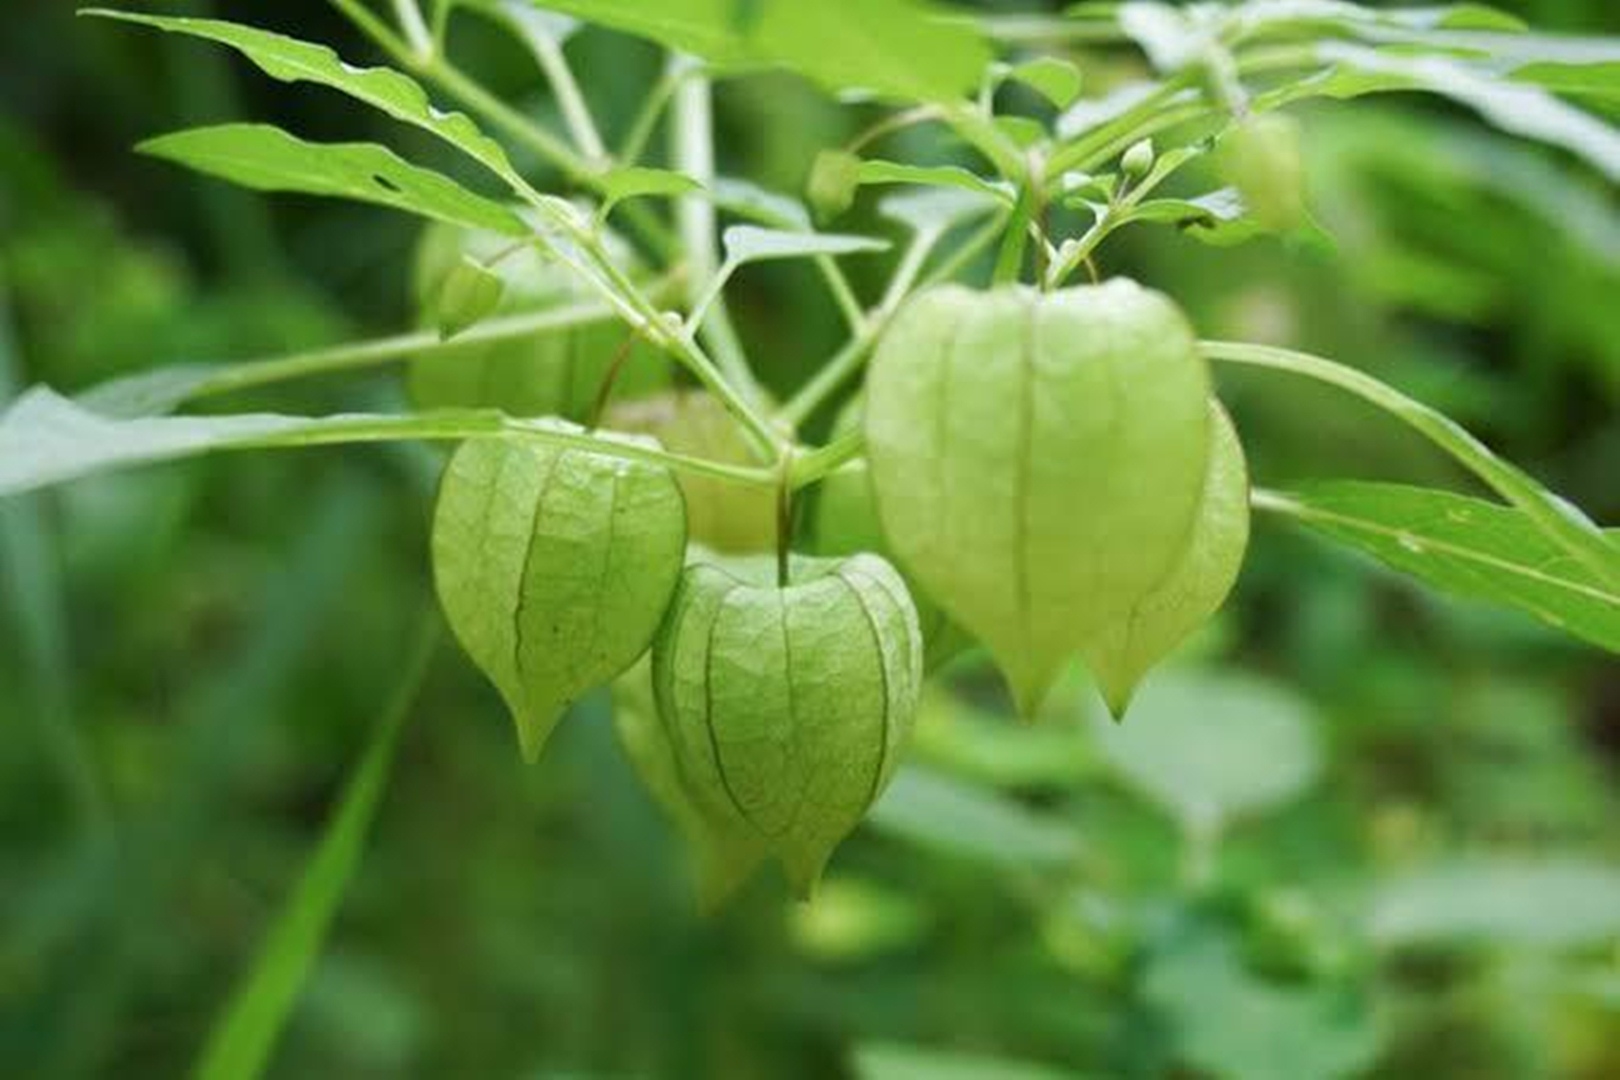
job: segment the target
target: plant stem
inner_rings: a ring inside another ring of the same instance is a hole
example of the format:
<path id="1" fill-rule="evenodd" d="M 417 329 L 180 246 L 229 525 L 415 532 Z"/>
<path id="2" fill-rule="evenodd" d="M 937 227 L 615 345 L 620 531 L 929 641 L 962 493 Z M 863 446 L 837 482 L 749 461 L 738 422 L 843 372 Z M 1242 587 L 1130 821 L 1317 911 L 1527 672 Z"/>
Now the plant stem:
<path id="1" fill-rule="evenodd" d="M 790 563 L 795 502 L 793 497 L 794 487 L 792 483 L 794 460 L 792 450 L 781 457 L 781 465 L 778 471 L 776 529 L 776 560 L 778 588 L 786 588 L 790 581 Z"/>
<path id="2" fill-rule="evenodd" d="M 799 455 L 794 461 L 790 478 L 790 486 L 796 490 L 807 487 L 821 480 L 844 464 L 860 456 L 865 450 L 864 433 L 857 428 L 845 432 L 826 445 Z"/>
<path id="3" fill-rule="evenodd" d="M 1575 507 L 1551 493 L 1522 470 L 1494 454 L 1490 449 L 1450 418 L 1360 371 L 1314 355 L 1270 346 L 1208 341 L 1200 343 L 1202 353 L 1209 359 L 1286 372 L 1311 378 L 1347 391 L 1376 406 L 1413 428 L 1521 511 L 1548 536 L 1609 585 L 1620 587 L 1620 551 Z"/>
<path id="4" fill-rule="evenodd" d="M 662 115 L 684 75 L 672 68 L 667 70 L 647 94 L 620 147 L 617 157 L 624 165 L 635 165 L 641 160 Z"/>
<path id="5" fill-rule="evenodd" d="M 928 255 L 943 235 L 937 228 L 920 231 L 902 258 L 880 304 L 869 314 L 858 313 L 853 323 L 854 334 L 846 343 L 777 413 L 777 420 L 797 428 L 861 368 L 874 344 L 912 288 Z"/>
<path id="6" fill-rule="evenodd" d="M 422 57 L 357 0 L 328 0 L 339 11 L 405 69 L 434 84 L 510 138 L 523 145 L 564 174 L 568 180 L 600 194 L 603 180 L 564 141 L 518 112 L 459 69 L 440 53 Z M 634 204 L 624 207 L 623 217 L 659 257 L 670 263 L 677 254 L 675 242 L 665 227 L 642 206 Z"/>
<path id="7" fill-rule="evenodd" d="M 591 301 L 535 313 L 506 316 L 482 322 L 447 343 L 432 329 L 343 344 L 321 349 L 221 366 L 215 373 L 202 375 L 177 403 L 312 376 L 365 368 L 406 359 L 432 356 L 468 345 L 513 340 L 562 329 L 606 321 L 614 317 L 613 309 L 600 302 Z M 666 278 L 649 290 L 655 297 L 668 292 L 674 282 Z"/>
<path id="8" fill-rule="evenodd" d="M 714 351 L 722 382 L 729 384 L 726 392 L 748 404 L 746 426 L 753 429 L 761 450 L 780 454 L 785 441 L 766 424 L 760 424 L 752 406 L 766 398 L 755 378 L 731 322 L 722 292 L 724 270 L 719 261 L 716 208 L 706 197 L 686 196 L 676 203 L 677 226 L 691 271 L 688 281 L 688 298 L 693 310 L 692 327 Z M 693 73 L 680 80 L 673 98 L 671 148 L 676 167 L 707 187 L 712 187 L 715 172 L 711 86 L 707 79 Z"/>
<path id="9" fill-rule="evenodd" d="M 424 58 L 430 57 L 435 54 L 434 40 L 424 20 L 420 9 L 415 0 L 393 0 L 393 9 L 411 50 L 417 55 Z"/>
<path id="10" fill-rule="evenodd" d="M 610 160 L 609 155 L 561 46 L 554 38 L 541 34 L 524 34 L 553 90 L 561 113 L 575 144 L 590 164 L 601 166 Z"/>
<path id="11" fill-rule="evenodd" d="M 836 303 L 851 330 L 859 332 L 864 322 L 865 316 L 859 301 L 856 297 L 847 277 L 834 259 L 829 256 L 818 256 L 814 261 L 826 280 Z"/>
<path id="12" fill-rule="evenodd" d="M 633 331 L 627 336 L 615 353 L 603 378 L 594 401 L 587 426 L 593 430 L 600 428 L 602 418 L 611 399 L 613 390 L 625 364 L 639 336 Z"/>
<path id="13" fill-rule="evenodd" d="M 944 234 L 936 230 L 920 232 L 897 268 L 883 299 L 875 310 L 865 317 L 856 333 L 776 414 L 776 420 L 793 428 L 798 427 L 860 370 L 867 360 L 873 347 L 913 288 L 927 258 Z M 997 215 L 922 280 L 923 287 L 951 278 L 969 261 L 985 249 L 1004 228 L 1008 215 L 1002 213 Z"/>
<path id="14" fill-rule="evenodd" d="M 781 478 L 778 469 L 735 465 L 659 449 L 643 442 L 594 435 L 553 421 L 516 418 L 491 410 L 452 410 L 411 415 L 363 417 L 348 423 L 312 422 L 309 427 L 219 444 L 215 449 L 270 449 L 403 441 L 462 441 L 475 438 L 509 437 L 626 460 L 667 467 L 679 471 L 755 486 L 775 486 Z"/>

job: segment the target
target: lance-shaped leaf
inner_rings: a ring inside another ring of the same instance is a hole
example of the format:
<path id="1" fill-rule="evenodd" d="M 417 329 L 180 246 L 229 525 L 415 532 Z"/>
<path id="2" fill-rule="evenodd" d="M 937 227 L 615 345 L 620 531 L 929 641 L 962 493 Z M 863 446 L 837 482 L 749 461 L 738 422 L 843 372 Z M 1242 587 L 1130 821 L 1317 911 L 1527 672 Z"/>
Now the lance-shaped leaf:
<path id="1" fill-rule="evenodd" d="M 512 175 L 512 168 L 500 145 L 485 135 L 465 114 L 437 110 L 419 83 L 398 71 L 381 67 L 366 68 L 349 65 L 328 47 L 249 26 L 213 19 L 169 17 L 93 8 L 81 13 L 134 23 L 212 41 L 235 49 L 273 78 L 286 82 L 308 81 L 348 94 L 398 120 L 423 129 L 463 151 L 498 174 Z"/>
<path id="2" fill-rule="evenodd" d="M 387 206 L 447 223 L 512 236 L 526 236 L 530 230 L 516 214 L 497 202 L 472 193 L 442 174 L 408 163 L 386 147 L 367 143 L 322 144 L 305 141 L 273 126 L 260 124 L 228 124 L 176 132 L 140 143 L 139 150 L 255 190 L 340 197 Z"/>
<path id="3" fill-rule="evenodd" d="M 1612 180 L 1620 179 L 1620 129 L 1562 100 L 1538 86 L 1501 77 L 1484 65 L 1473 65 L 1442 55 L 1413 55 L 1328 40 L 1314 47 L 1319 60 L 1338 66 L 1328 72 L 1281 86 L 1256 96 L 1256 109 L 1265 110 L 1315 95 L 1346 99 L 1371 93 L 1418 90 L 1441 95 L 1468 107 L 1500 130 L 1562 148 L 1584 159 Z"/>
<path id="4" fill-rule="evenodd" d="M 1314 483 L 1290 494 L 1256 493 L 1256 507 L 1293 517 L 1315 532 L 1359 550 L 1444 592 L 1524 610 L 1547 624 L 1620 654 L 1620 593 L 1554 541 L 1521 510 L 1452 493 L 1395 484 L 1345 481 Z M 1611 530 L 1612 565 L 1620 568 L 1620 534 Z"/>
<path id="5" fill-rule="evenodd" d="M 805 258 L 887 250 L 888 242 L 876 238 L 839 234 L 787 231 L 743 225 L 727 228 L 722 236 L 728 264 L 740 265 L 752 262 L 796 258 Z"/>
<path id="6" fill-rule="evenodd" d="M 1107 626 L 1081 650 L 1114 716 L 1122 718 L 1137 685 L 1149 669 L 1184 641 L 1220 607 L 1237 579 L 1247 546 L 1249 531 L 1249 485 L 1246 464 L 1238 435 L 1224 409 L 1212 399 L 1208 466 L 1198 512 L 1182 551 L 1169 574 L 1136 602 L 1127 616 Z"/>
<path id="7" fill-rule="evenodd" d="M 622 674 L 647 650 L 679 578 L 686 540 L 684 508 L 679 488 L 669 470 L 586 452 L 500 440 L 475 440 L 462 446 L 447 464 L 433 524 L 432 554 L 438 594 L 448 621 L 468 654 L 498 688 L 513 713 L 524 757 L 534 761 L 560 716 L 581 694 Z"/>
<path id="8" fill-rule="evenodd" d="M 761 583 L 713 565 L 696 564 L 687 571 L 653 650 L 653 672 L 658 708 L 670 733 L 678 766 L 703 813 L 759 836 L 801 895 L 810 895 L 831 852 L 858 823 L 889 782 L 911 730 L 922 676 L 922 643 L 914 609 L 899 575 L 882 558 L 863 555 L 844 560 L 796 561 L 789 584 Z"/>
<path id="9" fill-rule="evenodd" d="M 598 217 L 605 218 L 618 203 L 631 199 L 649 197 L 673 197 L 703 191 L 703 185 L 693 177 L 677 171 L 639 166 L 630 166 L 614 169 L 601 176 L 602 205 Z"/>
<path id="10" fill-rule="evenodd" d="M 858 3 L 826 3 L 801 0 L 585 0 L 545 0 L 542 6 L 653 40 L 729 69 L 781 65 L 805 74 L 829 90 L 865 90 L 909 99 L 952 100 L 972 92 L 990 58 L 989 50 L 969 21 L 942 19 L 936 9 L 921 0 L 862 0 Z"/>
<path id="11" fill-rule="evenodd" d="M 1069 61 L 1057 57 L 1043 56 L 1012 66 L 1003 66 L 999 73 L 1004 80 L 1020 83 L 1033 89 L 1058 109 L 1068 108 L 1080 94 L 1084 78 L 1079 67 Z"/>
<path id="12" fill-rule="evenodd" d="M 620 744 L 647 791 L 667 815 L 691 849 L 695 865 L 699 903 L 707 910 L 724 903 L 754 872 L 767 856 L 764 842 L 754 830 L 704 813 L 688 790 L 668 732 L 657 710 L 652 684 L 650 660 L 644 660 L 613 682 L 612 697 L 615 730 Z"/>
<path id="13" fill-rule="evenodd" d="M 230 450 L 288 448 L 415 440 L 461 440 L 491 436 L 511 436 L 557 448 L 582 450 L 634 462 L 663 465 L 669 456 L 643 442 L 587 434 L 578 426 L 554 419 L 515 419 L 492 410 L 446 410 L 417 414 L 342 414 L 318 417 L 272 414 L 198 416 L 106 415 L 44 387 L 34 387 L 0 414 L 0 498 L 119 468 Z M 116 404 L 140 404 L 126 398 Z"/>
<path id="14" fill-rule="evenodd" d="M 869 378 L 865 430 L 880 519 L 901 563 L 962 627 L 988 647 L 1006 676 L 1022 711 L 1031 716 L 1064 662 L 1102 628 L 1125 615 L 1166 574 L 1179 554 L 1201 497 L 1208 454 L 1208 374 L 1185 318 L 1170 300 L 1124 279 L 1047 294 L 1012 286 L 983 294 L 952 285 L 921 294 L 903 311 L 881 341 Z"/>

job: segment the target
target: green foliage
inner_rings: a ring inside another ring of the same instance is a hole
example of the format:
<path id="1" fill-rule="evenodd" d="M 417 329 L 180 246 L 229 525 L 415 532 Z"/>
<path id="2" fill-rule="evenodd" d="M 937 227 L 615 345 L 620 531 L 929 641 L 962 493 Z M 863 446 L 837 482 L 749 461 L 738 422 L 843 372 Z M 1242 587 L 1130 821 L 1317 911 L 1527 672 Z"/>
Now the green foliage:
<path id="1" fill-rule="evenodd" d="M 376 203 L 463 227 L 495 231 L 510 237 L 527 235 L 527 226 L 508 209 L 470 192 L 442 175 L 406 162 L 385 147 L 374 144 L 319 144 L 305 141 L 267 124 L 229 124 L 174 133 L 143 142 L 137 149 L 255 190 L 332 196 Z"/>
<path id="2" fill-rule="evenodd" d="M 1085 3 L 1059 15 L 942 11 L 919 2 L 330 0 L 389 66 L 356 68 L 322 44 L 216 20 L 99 13 L 226 46 L 281 83 L 313 83 L 366 108 L 336 118 L 318 96 L 270 87 L 277 121 L 361 140 L 324 143 L 257 123 L 196 127 L 140 144 L 206 180 L 126 164 L 122 141 L 236 108 L 226 56 L 45 11 L 0 43 L 0 182 L 0 271 L 21 349 L 0 319 L 0 497 L 64 484 L 0 510 L 0 772 L 5 827 L 0 1044 L 28 1076 L 175 1075 L 195 1053 L 230 966 L 248 970 L 200 1059 L 202 1073 L 324 1075 L 576 1073 L 654 1075 L 1615 1076 L 1613 688 L 1620 554 L 1611 529 L 1615 315 L 1620 50 L 1612 39 L 1541 33 L 1478 4 L 1391 10 L 1329 0 Z M 393 729 L 374 742 L 328 829 L 311 816 L 399 671 L 394 640 L 422 600 L 426 546 L 449 621 L 474 661 L 421 688 L 432 709 L 362 866 L 358 848 L 381 799 Z M 104 471 L 225 450 L 455 441 L 430 538 L 422 512 L 438 463 L 420 447 L 213 461 L 109 479 Z M 514 771 L 476 666 L 508 702 L 534 769 Z M 818 903 L 793 909 L 753 871 L 771 858 L 808 894 L 838 848 Z M 414 274 L 398 218 L 342 203 L 385 205 L 431 223 Z M 1424 602 L 1416 586 L 1533 614 L 1557 634 L 1478 607 Z M 1336 559 L 1264 521 L 1281 517 L 1374 560 Z M 301 864 L 309 867 L 255 959 L 244 948 Z M 697 905 L 668 856 L 671 829 L 693 852 Z M 336 310 L 404 332 L 346 340 Z M 1460 464 L 1501 503 L 1443 490 Z M 1038 726 L 1013 724 L 997 666 Z M 206 181 L 327 199 L 263 201 Z M 1209 393 L 1213 362 L 1244 439 Z M 1575 0 L 1553 14 L 1595 23 L 1601 7 Z M 1463 107 L 1409 109 L 1413 90 Z"/>
<path id="3" fill-rule="evenodd" d="M 1392 567 L 1446 592 L 1515 607 L 1531 613 L 1551 627 L 1579 636 L 1611 651 L 1620 652 L 1620 593 L 1540 532 L 1523 512 L 1451 493 L 1391 484 L 1359 482 L 1316 482 L 1293 494 L 1270 496 L 1267 504 L 1320 534 L 1363 551 Z M 1619 543 L 1614 558 L 1620 562 Z"/>
<path id="4" fill-rule="evenodd" d="M 748 19 L 728 19 L 734 0 L 662 0 L 655 8 L 636 0 L 548 0 L 544 6 L 617 29 L 651 38 L 668 47 L 691 53 L 725 69 L 777 64 L 799 71 L 833 91 L 857 88 L 909 99 L 945 100 L 973 88 L 990 56 L 971 29 L 930 16 L 933 10 L 916 0 L 867 0 L 856 8 L 797 3 L 792 0 L 757 0 Z"/>
<path id="5" fill-rule="evenodd" d="M 356 869 L 391 770 L 402 725 L 411 709 L 438 641 L 437 626 L 422 635 L 405 664 L 399 694 L 379 722 L 370 746 L 354 771 L 310 861 L 261 948 L 259 955 L 212 1031 L 194 1073 L 198 1080 L 240 1080 L 261 1075 L 278 1037 L 307 978 Z"/>
<path id="6" fill-rule="evenodd" d="M 1097 747 L 1127 781 L 1176 819 L 1192 835 L 1208 835 L 1234 819 L 1265 812 L 1296 797 L 1314 781 L 1322 767 L 1317 720 L 1297 697 L 1272 685 L 1243 678 L 1167 677 L 1144 688 L 1127 724 L 1096 726 Z"/>
<path id="7" fill-rule="evenodd" d="M 524 755 L 533 761 L 567 708 L 585 692 L 624 673 L 647 649 L 678 579 L 686 538 L 684 507 L 678 486 L 669 471 L 579 451 L 540 448 L 502 440 L 477 440 L 461 446 L 446 467 L 433 523 L 433 565 L 439 597 L 451 626 L 464 648 L 500 691 L 512 713 Z"/>

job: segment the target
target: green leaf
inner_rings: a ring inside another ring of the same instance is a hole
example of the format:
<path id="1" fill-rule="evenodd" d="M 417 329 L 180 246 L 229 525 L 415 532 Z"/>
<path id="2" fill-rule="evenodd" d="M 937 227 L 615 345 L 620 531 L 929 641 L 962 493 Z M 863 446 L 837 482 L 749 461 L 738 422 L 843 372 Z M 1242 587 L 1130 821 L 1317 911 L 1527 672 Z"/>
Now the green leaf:
<path id="1" fill-rule="evenodd" d="M 1067 108 L 1080 94 L 1084 78 L 1078 66 L 1059 57 L 1044 56 L 1012 66 L 1005 71 L 1005 79 L 1025 85 L 1036 91 L 1059 109 Z"/>
<path id="2" fill-rule="evenodd" d="M 743 225 L 726 228 L 722 238 L 727 260 L 736 266 L 759 261 L 838 255 L 886 250 L 890 245 L 886 241 L 860 236 L 765 229 L 754 226 Z"/>
<path id="3" fill-rule="evenodd" d="M 1248 208 L 1237 188 L 1222 188 L 1204 195 L 1188 198 L 1151 199 L 1138 204 L 1123 218 L 1125 222 L 1166 224 L 1182 229 L 1187 235 L 1214 246 L 1229 246 L 1245 242 L 1266 232 L 1261 224 L 1248 215 Z"/>
<path id="4" fill-rule="evenodd" d="M 1344 390 L 1380 408 L 1418 432 L 1457 461 L 1523 513 L 1547 536 L 1576 558 L 1611 589 L 1620 589 L 1620 564 L 1616 561 L 1614 543 L 1576 507 L 1547 489 L 1522 470 L 1495 455 L 1489 448 L 1450 418 L 1356 369 L 1305 353 L 1271 346 L 1210 341 L 1200 342 L 1201 352 L 1208 357 L 1309 377 Z"/>
<path id="5" fill-rule="evenodd" d="M 1255 505 L 1290 516 L 1324 536 L 1357 549 L 1440 590 L 1464 597 L 1517 608 L 1556 628 L 1615 652 L 1620 652 L 1620 593 L 1551 539 L 1521 510 L 1446 492 L 1386 483 L 1326 482 L 1307 485 L 1296 493 L 1261 495 Z M 1612 560 L 1620 567 L 1620 543 L 1612 542 Z"/>
<path id="6" fill-rule="evenodd" d="M 548 446 L 586 450 L 622 460 L 662 464 L 670 457 L 648 446 L 587 434 L 573 425 L 555 419 L 517 420 L 492 410 L 451 410 L 415 415 L 348 414 L 315 418 L 274 414 L 111 417 L 93 411 L 44 387 L 35 387 L 0 414 L 0 498 L 114 469 L 228 450 L 283 448 L 409 440 L 458 440 L 484 436 L 511 435 Z M 683 465 L 698 469 L 703 464 L 684 460 Z"/>
<path id="7" fill-rule="evenodd" d="M 1155 950 L 1146 963 L 1139 982 L 1144 1001 L 1162 1017 L 1177 1059 L 1206 1075 L 1250 1080 L 1324 1080 L 1360 1076 L 1376 1061 L 1387 1037 L 1386 1023 L 1362 995 L 1331 985 L 1271 982 L 1247 970 L 1236 941 L 1212 928 L 1197 927 Z"/>
<path id="8" fill-rule="evenodd" d="M 884 335 L 869 372 L 865 431 L 880 520 L 900 562 L 960 626 L 991 650 L 1024 714 L 1032 715 L 1062 666 L 1103 627 L 1127 615 L 1134 603 L 1164 577 L 1179 553 L 1201 496 L 1209 448 L 1209 378 L 1183 314 L 1168 299 L 1122 278 L 1046 294 L 1018 286 L 982 293 L 955 286 L 937 288 L 913 298 Z"/>
<path id="9" fill-rule="evenodd" d="M 964 221 L 986 214 L 999 204 L 957 188 L 945 187 L 925 187 L 913 190 L 903 190 L 883 197 L 876 206 L 879 214 L 903 226 L 917 237 L 938 236 Z"/>
<path id="10" fill-rule="evenodd" d="M 1054 816 L 1029 810 L 1017 801 L 920 766 L 908 766 L 900 771 L 886 796 L 871 811 L 872 828 L 942 854 L 1012 869 L 1073 867 L 1084 847 L 1075 826 Z"/>
<path id="11" fill-rule="evenodd" d="M 387 206 L 443 222 L 515 236 L 528 235 L 529 229 L 515 213 L 498 203 L 472 193 L 442 174 L 407 163 L 386 147 L 368 143 L 327 144 L 307 142 L 271 125 L 227 124 L 172 133 L 139 143 L 139 150 L 255 190 L 340 197 Z"/>
<path id="12" fill-rule="evenodd" d="M 1366 926 L 1374 941 L 1385 947 L 1448 944 L 1490 947 L 1573 948 L 1602 945 L 1620 935 L 1620 870 L 1611 865 L 1571 858 L 1541 859 L 1489 855 L 1466 858 L 1417 870 L 1379 885 L 1371 895 Z"/>
<path id="13" fill-rule="evenodd" d="M 652 682 L 650 658 L 645 658 L 613 683 L 612 696 L 614 723 L 619 742 L 641 781 L 693 851 L 700 904 L 711 910 L 732 895 L 757 869 L 766 856 L 765 844 L 753 831 L 705 814 L 686 788 L 668 731 L 658 714 Z"/>
<path id="14" fill-rule="evenodd" d="M 525 759 L 535 760 L 560 717 L 582 694 L 623 674 L 648 649 L 679 579 L 686 543 L 686 521 L 680 489 L 669 470 L 586 452 L 492 439 L 471 441 L 459 448 L 446 467 L 434 518 L 432 552 L 438 594 L 450 625 L 467 653 L 498 688 L 512 713 Z"/>
<path id="15" fill-rule="evenodd" d="M 1298 796 L 1314 782 L 1322 766 L 1316 718 L 1304 702 L 1280 686 L 1247 676 L 1199 674 L 1187 671 L 1167 671 L 1141 689 L 1126 723 L 1115 724 L 1100 716 L 1092 727 L 1099 749 L 1127 783 L 1178 820 L 1189 833 L 1218 832 L 1227 821 L 1277 808 Z"/>
<path id="16" fill-rule="evenodd" d="M 998 1080 L 1083 1080 L 1082 1076 L 1069 1069 L 1024 1062 L 1005 1057 L 973 1053 L 952 1049 L 934 1049 L 895 1043 L 866 1042 L 855 1048 L 854 1075 L 860 1080 L 983 1080 L 992 1076 Z"/>
<path id="17" fill-rule="evenodd" d="M 102 9 L 86 9 L 81 14 L 135 23 L 217 42 L 237 50 L 273 78 L 286 82 L 308 81 L 338 90 L 378 109 L 397 120 L 425 130 L 466 153 L 503 177 L 514 173 L 501 146 L 483 134 L 474 122 L 461 113 L 445 113 L 434 108 L 422 86 L 408 76 L 384 67 L 364 68 L 347 65 L 331 48 L 244 25 L 212 19 L 166 17 Z"/>
<path id="18" fill-rule="evenodd" d="M 1383 10 L 1343 0 L 1251 0 L 1234 8 L 1228 16 L 1232 32 L 1243 38 L 1262 32 L 1297 29 L 1304 27 L 1362 35 L 1377 32 L 1417 32 L 1421 34 L 1446 30 L 1473 30 L 1522 31 L 1526 26 L 1519 18 L 1480 4 L 1464 3 Z"/>
<path id="19" fill-rule="evenodd" d="M 767 189 L 745 179 L 721 176 L 714 180 L 711 196 L 718 207 L 736 215 L 771 227 L 789 230 L 809 230 L 812 224 L 810 214 L 799 200 L 787 195 Z"/>
<path id="20" fill-rule="evenodd" d="M 442 340 L 449 340 L 494 312 L 501 302 L 505 286 L 500 276 L 481 263 L 468 257 L 462 257 L 445 277 L 437 299 L 436 319 Z"/>
<path id="21" fill-rule="evenodd" d="M 599 216 L 605 218 L 617 204 L 629 199 L 653 196 L 671 198 L 702 191 L 704 186 L 693 177 L 676 171 L 639 166 L 615 168 L 600 177 L 603 201 Z"/>
<path id="22" fill-rule="evenodd" d="M 251 1080 L 262 1073 L 293 1009 L 362 857 L 365 842 L 389 778 L 401 728 L 415 700 L 438 640 L 438 632 L 424 633 L 403 666 L 400 689 L 378 725 L 363 758 L 353 772 L 311 858 L 260 947 L 252 968 L 238 985 L 213 1028 L 192 1075 L 201 1080 Z"/>
<path id="23" fill-rule="evenodd" d="M 653 650 L 653 668 L 658 707 L 671 736 L 680 771 L 703 812 L 730 828 L 753 831 L 781 864 L 798 893 L 809 896 L 834 848 L 853 830 L 887 785 L 910 734 L 922 678 L 922 643 L 914 609 L 900 576 L 879 556 L 862 555 L 842 560 L 806 560 L 795 564 L 785 586 L 700 562 L 687 571 Z"/>
<path id="24" fill-rule="evenodd" d="M 1014 205 L 1015 196 L 1007 185 L 994 183 L 960 166 L 919 166 L 881 160 L 870 159 L 861 162 L 857 173 L 858 182 L 863 185 L 884 184 L 913 184 L 956 188 L 1008 206 Z"/>
<path id="25" fill-rule="evenodd" d="M 1152 666 L 1168 655 L 1217 611 L 1235 583 L 1244 558 L 1249 534 L 1249 482 L 1242 446 L 1226 411 L 1212 400 L 1208 469 L 1197 514 L 1182 551 L 1169 574 L 1136 602 L 1126 617 L 1108 626 L 1082 648 L 1082 654 L 1115 717 L 1123 717 L 1139 682 Z"/>
<path id="26" fill-rule="evenodd" d="M 1299 82 L 1260 99 L 1265 107 L 1310 96 L 1349 98 L 1375 92 L 1419 89 L 1448 98 L 1470 108 L 1499 129 L 1566 149 L 1589 163 L 1613 180 L 1620 181 L 1620 130 L 1536 86 L 1506 81 L 1480 68 L 1447 57 L 1404 54 L 1337 42 L 1324 42 L 1315 48 L 1322 61 L 1339 65 L 1338 72 Z"/>
<path id="27" fill-rule="evenodd" d="M 906 99 L 950 101 L 973 92 L 991 56 L 976 29 L 965 20 L 945 20 L 921 0 L 863 0 L 858 4 L 805 3 L 800 0 L 758 0 L 752 16 L 741 26 L 732 17 L 735 0 L 545 0 L 540 6 L 568 13 L 599 24 L 646 37 L 724 67 L 783 66 L 801 72 L 831 91 L 865 90 Z"/>

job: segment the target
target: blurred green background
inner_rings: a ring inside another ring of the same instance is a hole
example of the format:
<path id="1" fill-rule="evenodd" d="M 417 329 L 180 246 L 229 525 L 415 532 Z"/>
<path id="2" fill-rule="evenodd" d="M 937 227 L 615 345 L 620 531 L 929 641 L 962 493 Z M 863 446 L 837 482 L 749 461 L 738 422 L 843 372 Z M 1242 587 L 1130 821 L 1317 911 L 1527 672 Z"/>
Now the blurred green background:
<path id="1" fill-rule="evenodd" d="M 1112 728 L 1077 672 L 1034 728 L 1015 725 L 992 673 L 971 657 L 951 669 L 927 702 L 911 768 L 835 861 L 818 903 L 801 907 L 768 875 L 713 917 L 697 913 L 686 858 L 617 748 L 604 695 L 580 705 L 538 767 L 521 766 L 501 703 L 450 644 L 436 652 L 358 876 L 271 1066 L 271 1076 L 418 1076 L 1507 1078 L 1620 1076 L 1620 664 L 1522 617 L 1444 599 L 1283 525 L 1262 519 L 1237 594 L 1215 626 L 1154 680 L 1124 728 Z M 387 704 L 431 602 L 425 531 L 439 450 L 404 447 L 230 456 L 112 476 L 0 504 L 0 1076 L 165 1078 L 185 1071 L 292 884 Z M 0 399 L 40 380 L 67 391 L 160 363 L 249 357 L 406 327 L 413 221 L 351 204 L 249 195 L 131 153 L 138 139 L 186 125 L 254 117 L 321 139 L 379 138 L 432 162 L 435 150 L 321 90 L 272 83 L 204 46 L 76 19 L 60 0 L 9 0 L 0 32 Z M 1336 252 L 1258 242 L 1229 252 L 1154 231 L 1106 247 L 1104 269 L 1140 277 L 1180 299 L 1205 336 L 1291 343 L 1365 368 L 1445 410 L 1609 525 L 1620 518 L 1620 199 L 1598 177 L 1559 154 L 1498 135 L 1443 103 L 1394 97 L 1304 111 L 1313 203 Z M 1383 417 L 1306 384 L 1221 373 L 1260 483 L 1327 475 L 1456 484 L 1449 465 Z M 721 170 L 797 192 L 814 155 L 871 122 L 789 76 L 757 76 L 719 90 Z M 735 313 L 769 384 L 789 388 L 840 343 L 838 315 L 812 274 L 792 268 L 746 275 Z M 587 30 L 569 48 L 602 125 L 621 132 L 662 62 L 650 45 Z M 353 61 L 376 57 L 323 2 L 188 1 L 169 10 L 242 19 L 331 43 Z M 555 118 L 532 59 L 471 17 L 453 36 L 464 64 L 536 116 Z M 399 404 L 397 372 L 238 396 L 225 406 L 319 413 Z M 1620 34 L 1613 0 L 1501 3 L 1544 29 Z M 1134 59 L 1083 57 L 1096 86 L 1130 74 Z M 891 141 L 889 156 L 938 150 L 921 137 Z M 882 267 L 851 265 L 869 297 Z M 867 209 L 848 228 L 884 229 Z"/>

